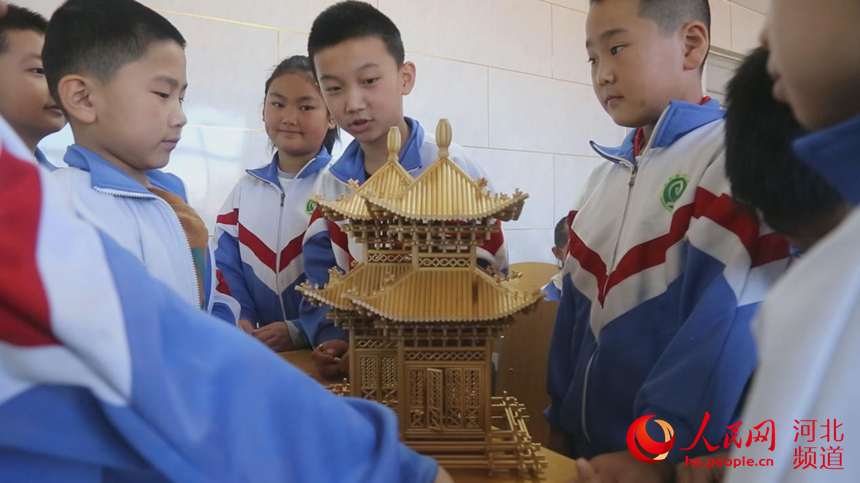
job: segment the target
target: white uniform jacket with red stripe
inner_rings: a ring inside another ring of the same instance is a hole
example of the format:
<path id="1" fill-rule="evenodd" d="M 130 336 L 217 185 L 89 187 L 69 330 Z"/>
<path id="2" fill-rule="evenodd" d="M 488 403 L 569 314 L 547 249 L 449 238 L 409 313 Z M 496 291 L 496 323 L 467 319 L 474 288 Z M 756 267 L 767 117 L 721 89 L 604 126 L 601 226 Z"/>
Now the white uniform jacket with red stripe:
<path id="1" fill-rule="evenodd" d="M 362 260 L 362 247 L 340 229 L 339 224 L 326 220 L 317 208 L 312 216 L 304 241 L 305 270 L 310 281 L 322 288 L 329 280 L 329 269 L 335 266 L 344 272 L 348 271 L 353 260 Z M 361 184 L 366 181 L 363 153 L 358 142 L 353 140 L 339 160 L 331 165 L 330 169 L 322 174 L 321 192 L 324 199 L 335 199 L 342 194 L 352 192 L 348 183 L 352 178 Z M 410 135 L 404 144 L 399 159 L 401 165 L 414 177 L 418 176 L 437 159 L 438 147 L 433 136 L 426 133 L 416 120 L 405 118 L 410 128 Z M 314 307 L 303 300 L 301 307 L 301 326 L 313 346 L 327 340 L 348 338 L 345 331 L 333 325 L 331 321 L 326 319 L 327 307 Z M 478 248 L 479 263 L 506 272 L 508 267 L 507 250 L 502 232 L 500 231 Z M 471 159 L 462 147 L 453 143 L 449 149 L 451 159 L 473 179 L 488 178 L 480 166 Z M 492 183 L 487 186 L 492 192 Z"/>
<path id="2" fill-rule="evenodd" d="M 224 203 L 218 216 L 212 241 L 215 251 L 216 264 L 225 277 L 234 297 L 241 306 L 241 318 L 263 326 L 278 321 L 287 322 L 294 344 L 301 345 L 303 338 L 297 327 L 301 294 L 294 288 L 306 280 L 302 248 L 302 243 L 314 206 L 309 198 L 320 192 L 322 176 L 332 157 L 323 147 L 316 157 L 308 162 L 293 179 L 284 181 L 289 184 L 285 191 L 278 176 L 278 157 L 276 153 L 270 163 L 259 168 L 250 170 L 239 181 Z"/>
<path id="3" fill-rule="evenodd" d="M 439 465 L 431 458 L 419 455 L 399 442 L 397 417 L 389 408 L 368 400 L 337 397 L 252 338 L 222 323 L 182 300 L 182 296 L 151 276 L 136 256 L 76 214 L 55 177 L 38 167 L 23 143 L 0 116 L 0 224 L 8 229 L 0 231 L 0 482 L 74 483 L 133 482 L 161 483 L 272 482 L 433 482 Z"/>
<path id="4" fill-rule="evenodd" d="M 642 155 L 634 156 L 632 131 L 620 148 L 593 147 L 606 161 L 595 169 L 569 217 L 571 239 L 565 265 L 562 295 L 551 345 L 547 381 L 552 403 L 545 413 L 554 428 L 573 437 L 583 457 L 627 449 L 627 435 L 633 421 L 648 414 L 669 423 L 674 429 L 674 443 L 669 460 L 704 451 L 703 441 L 687 453 L 680 451 L 693 443 L 707 411 L 711 418 L 703 435 L 712 445 L 722 441 L 727 426 L 733 423 L 744 390 L 756 364 L 755 346 L 749 325 L 759 302 L 788 265 L 788 243 L 732 201 L 724 164 L 724 124 L 718 102 L 712 101 L 699 105 L 675 101 L 664 111 Z"/>

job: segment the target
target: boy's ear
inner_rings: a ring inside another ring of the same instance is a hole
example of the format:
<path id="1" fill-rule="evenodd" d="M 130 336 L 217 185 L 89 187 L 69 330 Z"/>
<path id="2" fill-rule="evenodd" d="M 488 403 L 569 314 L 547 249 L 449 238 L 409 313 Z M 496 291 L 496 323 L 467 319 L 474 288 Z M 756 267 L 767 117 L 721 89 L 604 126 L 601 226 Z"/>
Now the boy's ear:
<path id="1" fill-rule="evenodd" d="M 93 100 L 93 97 L 95 85 L 93 79 L 79 75 L 68 75 L 60 79 L 57 89 L 59 100 L 69 119 L 84 124 L 91 124 L 95 122 L 97 118 Z"/>
<path id="2" fill-rule="evenodd" d="M 333 129 L 337 126 L 337 124 L 335 120 L 331 114 L 329 112 L 327 119 L 327 128 L 328 130 Z"/>
<path id="3" fill-rule="evenodd" d="M 683 25 L 681 34 L 684 42 L 684 66 L 685 70 L 696 70 L 702 67 L 709 51 L 710 45 L 710 39 L 708 30 L 701 21 L 693 21 Z"/>
<path id="4" fill-rule="evenodd" d="M 416 68 L 413 62 L 407 61 L 400 67 L 400 73 L 402 84 L 402 90 L 401 88 L 402 95 L 406 95 L 410 94 L 415 85 L 416 75 Z"/>

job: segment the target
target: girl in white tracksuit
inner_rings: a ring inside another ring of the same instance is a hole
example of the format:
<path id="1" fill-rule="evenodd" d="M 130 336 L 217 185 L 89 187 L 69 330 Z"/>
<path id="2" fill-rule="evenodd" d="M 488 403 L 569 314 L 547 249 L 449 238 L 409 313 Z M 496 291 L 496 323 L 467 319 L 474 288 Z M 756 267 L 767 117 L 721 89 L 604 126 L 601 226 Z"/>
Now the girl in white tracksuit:
<path id="1" fill-rule="evenodd" d="M 306 279 L 302 253 L 302 240 L 314 207 L 309 198 L 319 192 L 321 175 L 331 160 L 330 152 L 337 137 L 337 128 L 327 109 L 314 78 L 307 56 L 293 56 L 280 63 L 266 82 L 263 115 L 266 131 L 276 151 L 270 162 L 256 169 L 247 170 L 225 202 L 218 216 L 213 240 L 216 263 L 226 279 L 234 297 L 241 305 L 239 326 L 278 352 L 308 346 L 307 338 L 296 325 L 301 295 L 294 288 Z"/>

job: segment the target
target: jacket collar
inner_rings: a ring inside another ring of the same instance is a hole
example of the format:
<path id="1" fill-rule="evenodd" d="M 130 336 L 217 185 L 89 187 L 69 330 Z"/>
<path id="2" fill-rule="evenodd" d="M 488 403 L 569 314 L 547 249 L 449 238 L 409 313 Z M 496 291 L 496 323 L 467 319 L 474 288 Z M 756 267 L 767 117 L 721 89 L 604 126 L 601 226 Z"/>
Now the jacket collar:
<path id="1" fill-rule="evenodd" d="M 259 168 L 246 170 L 248 174 L 261 180 L 269 182 L 279 188 L 281 186 L 278 178 L 278 153 L 276 152 L 269 164 Z M 332 158 L 326 147 L 322 147 L 317 156 L 308 162 L 296 175 L 296 179 L 304 179 L 318 172 L 326 166 Z"/>
<path id="2" fill-rule="evenodd" d="M 347 183 L 352 178 L 362 184 L 366 181 L 364 161 L 364 154 L 358 141 L 353 140 L 338 161 L 331 166 L 330 171 L 340 182 Z M 419 122 L 408 117 L 404 118 L 410 129 L 410 135 L 401 149 L 399 161 L 405 170 L 410 171 L 421 168 L 420 148 L 424 140 L 424 131 Z"/>
<path id="3" fill-rule="evenodd" d="M 801 160 L 812 168 L 839 191 L 844 198 L 856 206 L 860 204 L 860 115 L 841 124 L 805 136 L 795 141 L 794 148 Z"/>
<path id="4" fill-rule="evenodd" d="M 63 160 L 70 166 L 89 172 L 91 176 L 91 183 L 93 188 L 149 196 L 154 196 L 145 186 L 88 149 L 76 144 L 69 146 Z M 184 187 L 178 177 L 163 172 L 159 170 L 148 170 L 146 174 L 149 181 L 155 187 L 168 191 L 185 199 L 185 192 Z"/>
<path id="5" fill-rule="evenodd" d="M 718 101 L 712 99 L 702 104 L 694 104 L 682 101 L 671 101 L 670 104 L 660 117 L 651 138 L 650 149 L 668 147 L 687 134 L 705 125 L 723 118 L 724 114 Z M 615 163 L 627 163 L 635 165 L 636 161 L 634 154 L 634 139 L 636 130 L 632 130 L 626 137 L 622 144 L 616 147 L 602 147 L 593 142 L 589 142 L 596 153 L 604 158 Z"/>

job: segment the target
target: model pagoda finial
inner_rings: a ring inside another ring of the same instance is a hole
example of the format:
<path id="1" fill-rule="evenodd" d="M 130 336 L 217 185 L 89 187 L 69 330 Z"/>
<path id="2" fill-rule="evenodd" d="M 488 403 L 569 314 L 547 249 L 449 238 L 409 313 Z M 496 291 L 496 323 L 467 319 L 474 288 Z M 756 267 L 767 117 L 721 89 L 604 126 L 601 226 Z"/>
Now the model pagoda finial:
<path id="1" fill-rule="evenodd" d="M 438 147 L 438 158 L 442 159 L 445 158 L 449 158 L 449 148 L 452 141 L 452 129 L 449 121 L 443 118 L 438 122 L 436 130 L 436 139 Z"/>
<path id="2" fill-rule="evenodd" d="M 389 129 L 387 141 L 388 153 L 387 163 L 398 163 L 401 146 L 401 134 L 399 128 L 394 126 Z"/>

